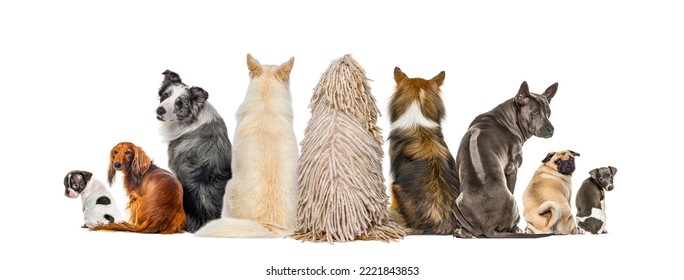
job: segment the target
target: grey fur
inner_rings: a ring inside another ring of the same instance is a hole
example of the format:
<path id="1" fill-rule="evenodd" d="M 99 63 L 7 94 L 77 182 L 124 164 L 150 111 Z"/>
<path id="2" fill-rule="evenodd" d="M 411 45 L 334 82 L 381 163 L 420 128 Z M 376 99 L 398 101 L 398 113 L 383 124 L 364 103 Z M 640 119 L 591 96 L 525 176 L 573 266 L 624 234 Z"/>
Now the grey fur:
<path id="1" fill-rule="evenodd" d="M 576 217 L 578 221 L 578 226 L 586 231 L 596 234 L 607 233 L 605 229 L 605 221 L 591 217 L 593 209 L 599 209 L 603 214 L 605 220 L 605 191 L 611 191 L 614 187 L 613 180 L 618 168 L 609 166 L 594 169 L 589 172 L 590 177 L 584 180 L 580 188 L 577 193 L 575 201 L 577 212 Z"/>

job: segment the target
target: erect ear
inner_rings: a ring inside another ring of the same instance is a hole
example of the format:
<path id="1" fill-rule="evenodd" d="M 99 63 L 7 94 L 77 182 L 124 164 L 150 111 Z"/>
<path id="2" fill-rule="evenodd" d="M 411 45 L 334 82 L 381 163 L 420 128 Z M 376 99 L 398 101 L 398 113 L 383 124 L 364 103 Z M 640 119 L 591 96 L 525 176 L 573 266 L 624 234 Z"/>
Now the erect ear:
<path id="1" fill-rule="evenodd" d="M 515 99 L 517 104 L 521 106 L 526 106 L 529 101 L 530 94 L 528 84 L 524 81 L 523 81 L 517 94 L 516 95 Z"/>
<path id="2" fill-rule="evenodd" d="M 92 173 L 87 171 L 79 171 L 81 170 L 77 171 L 82 175 L 85 181 L 90 181 L 90 180 L 92 177 Z"/>
<path id="3" fill-rule="evenodd" d="M 592 179 L 593 178 L 594 180 L 598 180 L 598 173 L 599 169 L 597 168 L 594 169 L 589 172 L 589 173 Z"/>
<path id="4" fill-rule="evenodd" d="M 247 53 L 247 64 L 249 72 L 250 77 L 255 77 L 261 74 L 262 68 L 262 67 L 258 60 L 254 59 L 251 54 Z"/>
<path id="5" fill-rule="evenodd" d="M 206 91 L 199 87 L 194 87 L 194 86 L 190 88 L 190 90 L 191 96 L 193 101 L 200 104 L 205 102 L 208 98 L 208 94 Z"/>
<path id="6" fill-rule="evenodd" d="M 443 83 L 445 78 L 445 71 L 441 71 L 440 73 L 431 79 L 431 81 L 435 82 L 439 88 Z"/>
<path id="7" fill-rule="evenodd" d="M 555 154 L 555 152 L 549 152 L 546 157 L 542 160 L 542 163 L 545 163 L 549 161 Z"/>
<path id="8" fill-rule="evenodd" d="M 558 83 L 554 83 L 546 89 L 544 93 L 542 94 L 549 103 L 551 102 L 551 100 L 555 95 L 557 91 L 558 87 Z"/>
<path id="9" fill-rule="evenodd" d="M 134 184 L 139 185 L 144 175 L 149 168 L 151 164 L 151 160 L 146 154 L 140 147 L 134 146 L 133 151 L 134 149 L 134 158 L 132 162 L 132 166 L 131 171 L 133 178 Z"/>
<path id="10" fill-rule="evenodd" d="M 608 166 L 611 171 L 613 175 L 615 175 L 617 171 L 617 168 L 616 168 L 612 166 Z"/>
<path id="11" fill-rule="evenodd" d="M 169 70 L 165 70 L 162 74 L 164 75 L 164 79 L 161 86 L 159 92 L 160 97 L 162 93 L 162 90 L 168 86 L 173 83 L 181 83 L 181 79 L 178 74 Z"/>
<path id="12" fill-rule="evenodd" d="M 406 79 L 408 78 L 406 74 L 403 72 L 402 71 L 399 67 L 395 67 L 394 70 L 394 78 L 397 83 L 404 79 Z"/>
<path id="13" fill-rule="evenodd" d="M 571 150 L 568 150 L 568 152 L 569 152 L 574 156 L 580 156 L 580 154 Z"/>
<path id="14" fill-rule="evenodd" d="M 294 61 L 294 57 L 291 57 L 290 59 L 282 64 L 278 67 L 276 75 L 281 81 L 289 81 L 289 77 L 291 72 L 293 68 Z"/>

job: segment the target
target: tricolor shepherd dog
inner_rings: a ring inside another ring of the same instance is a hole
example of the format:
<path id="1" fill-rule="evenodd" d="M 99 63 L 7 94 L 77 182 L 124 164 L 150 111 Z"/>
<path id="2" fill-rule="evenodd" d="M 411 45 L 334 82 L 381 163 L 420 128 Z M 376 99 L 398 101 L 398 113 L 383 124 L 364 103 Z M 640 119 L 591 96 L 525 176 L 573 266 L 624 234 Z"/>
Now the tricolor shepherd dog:
<path id="1" fill-rule="evenodd" d="M 168 166 L 177 176 L 183 187 L 183 205 L 187 220 L 186 227 L 187 232 L 194 232 L 209 221 L 220 218 L 226 184 L 231 177 L 231 145 L 224 121 L 217 111 L 208 101 L 208 93 L 200 87 L 185 85 L 178 74 L 168 70 L 163 73 L 164 79 L 159 90 L 160 104 L 157 110 L 157 118 L 161 123 L 161 131 L 165 141 L 168 142 Z"/>
<path id="2" fill-rule="evenodd" d="M 389 103 L 389 115 L 391 123 L 390 146 L 389 150 L 392 181 L 391 193 L 392 197 L 391 212 L 394 219 L 406 226 L 408 234 L 452 234 L 457 227 L 457 221 L 453 211 L 455 200 L 457 196 L 457 178 L 455 172 L 455 161 L 444 140 L 440 124 L 445 115 L 445 107 L 441 97 L 440 87 L 445 79 L 445 71 L 441 72 L 430 80 L 419 78 L 410 78 L 397 67 L 394 71 L 394 78 L 397 84 Z"/>
<path id="3" fill-rule="evenodd" d="M 129 198 L 128 207 L 130 215 L 128 222 L 111 223 L 92 228 L 96 230 L 127 231 L 145 233 L 160 233 L 167 234 L 183 232 L 186 218 L 182 206 L 183 189 L 175 175 L 164 169 L 157 167 L 141 148 L 129 142 L 121 142 L 111 149 L 108 172 L 108 181 L 111 186 L 117 172 L 122 173 L 124 189 Z"/>
<path id="4" fill-rule="evenodd" d="M 294 57 L 279 66 L 271 65 L 262 65 L 248 53 L 247 63 L 251 80 L 244 101 L 237 110 L 232 162 L 233 177 L 227 184 L 224 199 L 222 218 L 210 222 L 196 232 L 196 236 L 227 237 L 283 237 L 292 234 L 296 226 L 298 195 L 296 171 L 298 155 L 298 148 L 292 124 L 293 114 L 291 95 L 289 88 L 289 77 L 294 61 Z"/>

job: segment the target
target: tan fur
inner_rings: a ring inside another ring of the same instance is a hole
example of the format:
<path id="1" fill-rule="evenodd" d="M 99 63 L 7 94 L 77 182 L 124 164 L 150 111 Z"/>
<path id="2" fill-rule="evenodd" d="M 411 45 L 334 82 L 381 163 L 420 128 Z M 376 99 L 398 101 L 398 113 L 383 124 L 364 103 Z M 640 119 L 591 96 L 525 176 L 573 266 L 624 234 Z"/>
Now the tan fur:
<path id="1" fill-rule="evenodd" d="M 262 65 L 248 53 L 247 64 L 251 81 L 244 100 L 236 114 L 237 126 L 234 138 L 232 164 L 233 178 L 227 183 L 222 218 L 208 223 L 195 234 L 201 236 L 226 237 L 280 237 L 292 234 L 297 220 L 296 216 L 298 197 L 296 175 L 298 152 L 297 143 L 292 125 L 293 115 L 291 95 L 289 88 L 289 77 L 294 61 L 294 57 L 279 66 L 271 65 Z"/>
<path id="2" fill-rule="evenodd" d="M 567 160 L 573 156 L 570 151 L 556 152 L 551 159 L 544 163 L 537 169 L 523 195 L 524 217 L 527 222 L 527 228 L 525 232 L 539 234 L 546 233 L 566 235 L 567 234 L 577 234 L 577 226 L 571 210 L 570 201 L 572 193 L 571 175 L 560 174 L 555 163 L 556 159 Z"/>

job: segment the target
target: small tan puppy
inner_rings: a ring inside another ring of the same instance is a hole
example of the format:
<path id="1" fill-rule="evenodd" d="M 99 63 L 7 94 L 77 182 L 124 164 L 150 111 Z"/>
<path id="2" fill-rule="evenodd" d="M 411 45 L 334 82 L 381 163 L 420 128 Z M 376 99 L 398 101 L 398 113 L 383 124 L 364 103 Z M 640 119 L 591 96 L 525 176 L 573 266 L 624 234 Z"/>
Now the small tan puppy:
<path id="1" fill-rule="evenodd" d="M 531 180 L 523 195 L 524 217 L 527 222 L 526 233 L 541 234 L 577 234 L 578 230 L 575 220 L 572 214 L 570 200 L 572 196 L 572 191 L 571 176 L 575 169 L 575 162 L 574 158 L 580 154 L 570 150 L 558 152 L 550 152 L 542 162 L 543 163 L 537 170 Z"/>

